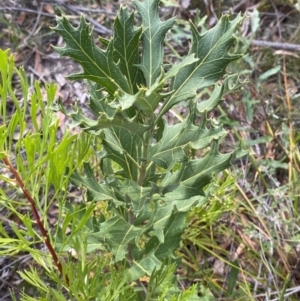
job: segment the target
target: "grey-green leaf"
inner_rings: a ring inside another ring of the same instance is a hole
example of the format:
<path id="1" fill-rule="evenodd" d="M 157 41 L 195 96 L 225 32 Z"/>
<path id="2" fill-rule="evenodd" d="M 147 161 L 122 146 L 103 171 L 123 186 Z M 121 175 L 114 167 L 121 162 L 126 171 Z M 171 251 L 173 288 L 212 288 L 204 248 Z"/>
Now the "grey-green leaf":
<path id="1" fill-rule="evenodd" d="M 113 47 L 113 42 L 110 41 L 105 51 L 96 46 L 93 40 L 93 36 L 90 31 L 90 25 L 81 17 L 79 26 L 77 28 L 73 27 L 67 19 L 64 17 L 56 17 L 57 25 L 53 30 L 60 34 L 64 39 L 65 43 L 66 43 L 64 47 L 55 47 L 56 51 L 63 56 L 69 56 L 79 63 L 83 68 L 84 72 L 78 74 L 74 74 L 68 77 L 74 79 L 87 79 L 95 82 L 106 88 L 108 92 L 112 95 L 119 89 L 129 93 L 131 90 L 127 78 L 122 74 L 119 64 L 114 62 Z"/>
<path id="2" fill-rule="evenodd" d="M 230 21 L 230 16 L 226 15 L 221 18 L 216 26 L 205 33 L 200 35 L 195 26 L 191 24 L 193 40 L 190 54 L 194 53 L 198 61 L 182 68 L 174 78 L 172 82 L 171 88 L 174 92 L 168 97 L 159 115 L 159 118 L 174 105 L 182 100 L 186 100 L 196 95 L 197 90 L 212 85 L 222 78 L 226 71 L 225 70 L 228 64 L 232 61 L 237 59 L 242 56 L 237 54 L 234 55 L 229 53 L 229 49 L 235 40 L 234 33 L 238 25 L 241 22 L 242 18 L 239 14 L 234 20 Z"/>
<path id="3" fill-rule="evenodd" d="M 142 23 L 143 32 L 142 39 L 143 47 L 142 60 L 139 66 L 143 73 L 146 80 L 147 87 L 152 86 L 162 71 L 161 67 L 163 62 L 163 43 L 165 36 L 166 32 L 171 28 L 174 22 L 174 18 L 168 20 L 163 22 L 160 20 L 158 12 L 159 0 L 146 0 L 142 2 L 137 0 L 134 0 L 134 4 L 135 4 L 141 17 Z"/>
<path id="4" fill-rule="evenodd" d="M 148 219 L 151 214 L 149 210 L 146 211 L 144 210 L 149 208 L 149 204 L 152 198 L 153 191 L 151 187 L 141 187 L 134 181 L 127 180 L 119 189 L 121 194 L 129 200 L 131 201 L 132 206 L 132 210 L 135 215 L 136 218 L 138 218 L 142 215 L 146 214 L 146 219 L 147 217 Z M 136 226 L 137 225 L 141 225 L 139 224 L 145 221 L 140 221 L 137 219 L 135 221 Z M 147 211 L 148 211 L 149 214 L 147 214 Z"/>
<path id="5" fill-rule="evenodd" d="M 67 112 L 61 103 L 59 103 L 60 110 L 65 114 L 69 116 L 73 119 L 75 125 L 78 125 L 85 130 L 85 131 L 95 135 L 99 135 L 103 130 L 105 128 L 113 127 L 117 127 L 125 129 L 141 137 L 142 137 L 144 132 L 149 128 L 145 125 L 136 123 L 134 118 L 128 118 L 125 113 L 123 113 L 121 109 L 116 109 L 113 116 L 109 116 L 104 112 L 99 112 L 100 117 L 96 120 L 86 117 L 79 108 L 75 106 L 75 111 L 71 112 Z M 101 103 L 98 104 L 101 105 Z"/>
<path id="6" fill-rule="evenodd" d="M 104 135 L 102 143 L 103 143 L 105 154 L 103 157 L 109 158 L 119 164 L 123 168 L 122 173 L 124 178 L 130 179 L 136 181 L 138 176 L 139 161 L 141 154 L 141 144 L 142 142 L 140 137 L 125 129 L 118 127 L 114 127 L 112 128 L 104 130 Z"/>
<path id="7" fill-rule="evenodd" d="M 205 195 L 203 189 L 206 185 L 210 183 L 213 174 L 222 171 L 230 166 L 230 162 L 233 155 L 233 153 L 224 154 L 220 154 L 218 150 L 218 145 L 217 141 L 214 141 L 209 152 L 202 158 L 188 161 L 184 162 L 179 170 L 173 173 L 168 173 L 160 185 L 167 189 L 169 185 L 172 188 L 167 192 L 163 198 L 165 201 L 184 200 L 191 198 Z"/>
<path id="8" fill-rule="evenodd" d="M 87 190 L 88 201 L 92 201 L 111 200 L 117 200 L 115 195 L 113 191 L 110 189 L 108 185 L 103 184 L 99 184 L 96 180 L 94 176 L 94 172 L 88 163 L 84 163 L 84 168 L 86 176 L 84 177 L 81 176 L 76 172 L 71 176 L 71 180 L 73 184 L 77 185 L 79 187 L 84 186 Z"/>
<path id="9" fill-rule="evenodd" d="M 208 100 L 200 101 L 197 104 L 197 112 L 200 113 L 204 113 L 208 112 L 214 108 L 220 103 L 222 95 L 224 89 L 224 85 L 215 84 L 214 87 L 214 89 L 209 99 Z"/>
<path id="10" fill-rule="evenodd" d="M 134 280 L 138 279 L 143 276 L 146 275 L 150 276 L 154 270 L 158 270 L 161 267 L 162 263 L 154 254 L 154 250 L 145 256 L 145 257 L 140 260 L 134 260 L 132 264 L 132 266 L 129 270 L 132 278 L 132 280 Z"/>
<path id="11" fill-rule="evenodd" d="M 189 154 L 192 149 L 200 149 L 208 146 L 213 139 L 217 139 L 224 136 L 227 132 L 220 126 L 212 126 L 208 129 L 206 126 L 206 121 L 205 118 L 201 126 L 197 126 L 193 124 L 193 115 L 191 112 L 190 116 L 180 123 L 172 126 L 165 125 L 165 128 L 162 139 L 155 145 L 151 147 L 149 157 L 157 164 L 166 169 L 168 169 L 172 167 L 174 163 L 183 161 Z"/>
<path id="12" fill-rule="evenodd" d="M 127 245 L 142 235 L 144 229 L 131 225 L 126 221 L 122 217 L 115 216 L 102 223 L 101 222 L 100 232 L 95 233 L 91 235 L 98 239 L 102 242 L 108 244 L 111 250 L 114 255 L 114 259 L 116 262 L 121 260 L 126 257 L 127 249 Z"/>
<path id="13" fill-rule="evenodd" d="M 126 8 L 122 7 L 119 12 L 115 21 L 114 26 L 114 30 L 115 28 L 113 41 L 114 47 L 114 58 L 115 62 L 119 62 L 119 67 L 123 74 L 127 79 L 130 86 L 130 94 L 135 94 L 137 91 L 137 87 L 144 83 L 143 75 L 140 69 L 135 65 L 139 64 L 139 54 L 138 49 L 140 37 L 142 33 L 142 28 L 135 28 L 133 23 L 134 21 L 134 17 L 133 13 L 129 14 Z"/>

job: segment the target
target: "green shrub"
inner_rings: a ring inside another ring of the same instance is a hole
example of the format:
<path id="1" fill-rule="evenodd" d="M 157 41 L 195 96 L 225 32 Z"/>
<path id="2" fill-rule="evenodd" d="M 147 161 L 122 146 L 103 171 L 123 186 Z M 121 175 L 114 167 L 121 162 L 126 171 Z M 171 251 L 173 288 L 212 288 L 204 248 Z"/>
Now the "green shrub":
<path id="1" fill-rule="evenodd" d="M 223 16 L 214 28 L 200 35 L 192 23 L 192 40 L 189 54 L 176 64 L 164 62 L 163 44 L 166 33 L 174 26 L 174 18 L 162 22 L 158 15 L 159 0 L 134 1 L 141 20 L 141 27 L 134 27 L 134 13 L 129 13 L 126 7 L 121 8 L 114 24 L 114 36 L 111 40 L 99 39 L 106 48 L 101 49 L 95 45 L 89 26 L 82 17 L 79 27 L 74 28 L 65 17 L 57 17 L 57 26 L 53 29 L 65 39 L 65 46 L 55 49 L 62 55 L 71 57 L 83 67 L 83 73 L 70 75 L 69 79 L 86 79 L 90 87 L 90 108 L 96 118 L 88 118 L 76 105 L 73 112 L 68 112 L 59 102 L 59 109 L 74 120 L 74 125 L 78 125 L 93 138 L 81 144 L 93 143 L 98 166 L 94 166 L 91 162 L 84 162 L 84 176 L 79 170 L 72 172 L 83 161 L 74 159 L 74 165 L 64 164 L 64 169 L 70 177 L 72 183 L 87 190 L 86 202 L 80 205 L 67 205 L 54 241 L 58 254 L 74 249 L 78 255 L 78 262 L 62 263 L 62 280 L 55 275 L 53 266 L 47 273 L 51 279 L 59 284 L 54 290 L 41 282 L 33 281 L 37 276 L 34 270 L 21 274 L 25 279 L 38 287 L 44 300 L 65 300 L 66 291 L 72 300 L 202 300 L 197 294 L 197 287 L 192 287 L 184 292 L 177 289 L 173 277 L 176 259 L 174 252 L 179 246 L 182 234 L 186 226 L 185 221 L 187 213 L 194 205 L 203 204 L 207 201 L 205 189 L 211 182 L 213 175 L 229 167 L 237 151 L 220 155 L 217 142 L 226 135 L 226 131 L 218 124 L 207 118 L 207 113 L 217 106 L 225 93 L 241 86 L 236 75 L 228 75 L 225 70 L 229 63 L 240 58 L 241 54 L 231 54 L 230 49 L 235 41 L 234 33 L 242 19 L 240 15 L 233 19 L 229 16 Z M 171 108 L 182 101 L 189 101 L 189 112 L 182 122 L 168 126 L 165 116 Z M 200 90 L 213 85 L 213 91 L 209 99 L 199 101 L 196 96 Z M 106 212 L 94 213 L 98 202 L 106 202 Z M 112 254 L 107 273 L 102 272 L 110 257 L 106 254 Z M 72 230 L 68 237 L 64 234 L 68 226 Z M 143 285 L 142 279 L 147 279 L 147 285 Z M 88 258 L 88 253 L 93 254 L 92 259 Z M 101 261 L 96 252 L 101 252 Z M 57 190 L 61 186 L 53 184 Z M 31 300 L 28 295 L 24 300 Z"/>

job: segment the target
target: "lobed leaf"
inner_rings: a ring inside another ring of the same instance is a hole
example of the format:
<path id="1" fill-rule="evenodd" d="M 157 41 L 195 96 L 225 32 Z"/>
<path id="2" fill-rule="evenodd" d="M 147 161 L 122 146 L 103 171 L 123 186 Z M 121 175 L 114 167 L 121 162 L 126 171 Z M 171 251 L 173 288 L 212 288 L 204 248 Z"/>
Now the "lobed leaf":
<path id="1" fill-rule="evenodd" d="M 213 126 L 209 129 L 206 128 L 206 121 L 205 118 L 201 126 L 197 126 L 193 124 L 194 115 L 190 114 L 184 121 L 178 124 L 171 126 L 166 125 L 161 140 L 156 144 L 150 148 L 149 158 L 157 164 L 165 169 L 169 169 L 177 162 L 182 162 L 189 156 L 189 152 L 193 149 L 199 149 L 209 146 L 212 140 L 217 139 L 224 136 L 226 133 L 222 126 Z"/>
<path id="2" fill-rule="evenodd" d="M 148 253 L 145 257 L 140 260 L 133 260 L 132 266 L 130 268 L 130 272 L 132 279 L 138 279 L 145 275 L 146 275 L 150 276 L 153 272 L 154 270 L 158 270 L 162 266 L 162 262 L 154 255 L 155 248 L 152 252 Z"/>
<path id="3" fill-rule="evenodd" d="M 181 236 L 185 228 L 185 222 L 186 212 L 179 212 L 175 209 L 174 209 L 168 221 L 164 227 L 163 231 L 164 237 L 164 241 L 160 243 L 156 235 L 150 240 L 149 245 L 153 244 L 157 246 L 155 253 L 156 257 L 161 260 L 172 257 L 174 252 L 179 246 L 181 240 Z"/>
<path id="4" fill-rule="evenodd" d="M 140 15 L 141 16 L 143 32 L 142 38 L 143 50 L 141 64 L 140 62 L 139 67 L 142 71 L 146 80 L 147 87 L 151 87 L 162 72 L 163 56 L 163 43 L 166 33 L 173 25 L 175 18 L 170 19 L 166 21 L 162 22 L 159 17 L 158 10 L 159 4 L 159 0 L 146 0 L 142 2 L 137 0 L 134 0 L 134 3 L 137 8 Z"/>
<path id="5" fill-rule="evenodd" d="M 101 223 L 100 232 L 93 233 L 91 236 L 97 238 L 102 242 L 108 244 L 111 250 L 114 255 L 114 260 L 117 262 L 125 258 L 127 251 L 127 245 L 134 240 L 139 238 L 142 234 L 144 230 L 135 226 L 131 225 L 125 220 L 121 217 L 115 216 Z"/>
<path id="6" fill-rule="evenodd" d="M 78 125 L 87 132 L 92 133 L 90 134 L 98 135 L 102 132 L 104 128 L 114 127 L 121 128 L 125 129 L 141 137 L 143 136 L 143 133 L 150 127 L 145 125 L 136 123 L 134 118 L 128 118 L 125 113 L 123 113 L 121 109 L 115 109 L 113 116 L 109 116 L 104 112 L 99 112 L 100 117 L 96 120 L 91 119 L 87 117 L 75 106 L 75 110 L 71 113 L 67 112 L 61 103 L 59 103 L 60 110 L 66 115 L 71 117 L 74 121 L 74 125 Z M 99 105 L 103 106 L 105 103 L 100 103 Z"/>
<path id="7" fill-rule="evenodd" d="M 131 209 L 135 215 L 135 220 L 134 224 L 139 227 L 145 220 L 150 218 L 151 213 L 149 210 L 149 204 L 152 199 L 153 193 L 153 189 L 150 187 L 142 187 L 138 185 L 135 181 L 128 180 L 119 188 L 120 190 L 120 194 L 123 195 L 126 200 L 130 201 L 131 205 L 132 205 L 132 209 Z M 143 220 L 139 219 L 141 215 L 142 217 L 143 215 Z"/>
<path id="8" fill-rule="evenodd" d="M 93 37 L 91 33 L 89 24 L 81 17 L 79 26 L 77 28 L 73 27 L 67 19 L 64 17 L 56 17 L 57 25 L 53 30 L 61 35 L 66 43 L 64 47 L 54 47 L 58 53 L 64 56 L 69 56 L 79 63 L 83 67 L 84 72 L 78 74 L 74 74 L 69 76 L 70 79 L 87 79 L 97 83 L 106 88 L 108 92 L 112 95 L 118 90 L 122 90 L 129 93 L 131 90 L 128 80 L 122 73 L 119 64 L 114 62 L 114 45 L 113 40 L 109 42 L 105 51 L 96 46 L 93 40 Z"/>
<path id="9" fill-rule="evenodd" d="M 118 127 L 114 127 L 112 128 L 104 130 L 104 136 L 102 140 L 104 151 L 102 158 L 109 158 L 119 164 L 123 168 L 122 175 L 125 178 L 130 179 L 136 181 L 138 176 L 138 172 L 139 164 L 141 153 L 141 146 L 142 142 L 140 137 L 125 129 Z"/>
<path id="10" fill-rule="evenodd" d="M 210 151 L 202 158 L 188 161 L 182 163 L 180 170 L 173 173 L 168 173 L 160 185 L 166 189 L 170 186 L 170 191 L 167 192 L 163 198 L 165 201 L 186 200 L 194 197 L 205 196 L 203 189 L 206 185 L 210 183 L 213 174 L 222 171 L 230 166 L 230 163 L 233 153 L 224 154 L 220 154 L 218 150 L 218 141 L 213 141 Z"/>
<path id="11" fill-rule="evenodd" d="M 133 105 L 146 116 L 150 116 L 155 110 L 160 100 L 162 100 L 164 96 L 161 92 L 164 82 L 160 82 L 158 78 L 154 84 L 150 88 L 142 87 L 144 86 L 138 88 L 138 92 L 134 95 L 131 95 L 123 92 L 117 93 L 115 95 L 121 105 L 122 109 L 127 109 Z"/>
<path id="12" fill-rule="evenodd" d="M 225 73 L 225 69 L 229 63 L 241 57 L 243 55 L 234 55 L 229 53 L 229 49 L 236 39 L 233 35 L 238 25 L 241 22 L 242 18 L 239 14 L 234 20 L 230 21 L 230 16 L 226 15 L 221 18 L 216 26 L 205 33 L 200 35 L 195 26 L 191 23 L 192 33 L 192 46 L 189 53 L 191 54 L 195 53 L 195 55 L 199 60 L 192 64 L 186 66 L 182 68 L 173 79 L 171 86 L 172 94 L 167 99 L 158 117 L 160 117 L 178 102 L 194 97 L 199 89 L 212 85 L 222 78 Z"/>
<path id="13" fill-rule="evenodd" d="M 137 279 L 145 274 L 150 276 L 154 270 L 160 268 L 164 259 L 173 257 L 173 253 L 178 247 L 181 240 L 181 236 L 185 228 L 185 222 L 186 212 L 179 212 L 174 209 L 169 214 L 166 222 L 163 229 L 161 229 L 161 235 L 152 236 L 150 240 L 146 244 L 144 249 L 139 252 L 141 254 L 135 253 L 135 259 L 131 268 L 130 271 L 132 275 L 133 279 Z M 159 232 L 157 229 L 155 233 Z"/>
<path id="14" fill-rule="evenodd" d="M 137 87 L 144 84 L 144 80 L 143 75 L 141 71 L 137 66 L 139 62 L 139 52 L 138 48 L 141 34 L 142 34 L 142 28 L 135 28 L 133 22 L 134 24 L 134 17 L 133 13 L 129 14 L 126 8 L 122 7 L 119 12 L 115 20 L 114 25 L 114 36 L 113 40 L 114 52 L 114 61 L 118 63 L 119 68 L 128 81 L 130 88 L 129 93 L 134 95 L 137 91 Z"/>
<path id="15" fill-rule="evenodd" d="M 82 177 L 76 172 L 71 176 L 71 180 L 73 184 L 78 186 L 79 187 L 84 186 L 87 190 L 88 201 L 114 200 L 117 201 L 116 197 L 114 193 L 110 188 L 108 185 L 103 184 L 99 184 L 96 180 L 94 176 L 94 172 L 93 170 L 88 163 L 84 163 L 84 168 L 86 176 L 87 177 Z"/>

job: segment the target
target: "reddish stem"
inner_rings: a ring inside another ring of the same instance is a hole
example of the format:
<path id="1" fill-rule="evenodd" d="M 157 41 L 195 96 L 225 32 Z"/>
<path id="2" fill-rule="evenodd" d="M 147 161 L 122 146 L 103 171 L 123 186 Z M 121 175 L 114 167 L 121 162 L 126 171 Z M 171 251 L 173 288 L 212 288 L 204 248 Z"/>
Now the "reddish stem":
<path id="1" fill-rule="evenodd" d="M 42 223 L 33 198 L 25 187 L 24 183 L 17 171 L 11 164 L 7 158 L 2 158 L 3 161 L 7 166 L 14 176 L 18 184 L 22 190 L 25 196 L 30 204 L 32 210 L 39 228 L 46 245 L 52 257 L 54 262 L 60 273 L 63 277 L 63 272 L 61 263 L 60 263 L 57 255 L 50 241 L 49 236 L 45 228 Z M 69 286 L 69 279 L 67 275 L 65 275 L 65 280 L 67 285 Z"/>

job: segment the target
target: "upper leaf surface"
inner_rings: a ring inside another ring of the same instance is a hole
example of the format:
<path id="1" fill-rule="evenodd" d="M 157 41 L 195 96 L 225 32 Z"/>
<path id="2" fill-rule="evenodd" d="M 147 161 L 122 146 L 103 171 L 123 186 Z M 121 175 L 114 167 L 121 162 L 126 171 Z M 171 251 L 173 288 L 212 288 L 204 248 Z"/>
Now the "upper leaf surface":
<path id="1" fill-rule="evenodd" d="M 134 4 L 135 4 L 137 8 L 142 20 L 142 24 L 143 32 L 142 39 L 143 47 L 142 60 L 139 66 L 143 73 L 146 80 L 147 88 L 153 85 L 157 77 L 160 75 L 163 61 L 163 43 L 166 32 L 171 28 L 174 22 L 174 18 L 168 20 L 163 22 L 160 19 L 158 13 L 159 0 L 146 0 L 143 2 L 137 1 L 139 0 L 134 0 Z"/>
<path id="2" fill-rule="evenodd" d="M 122 186 L 119 188 L 121 194 L 131 201 L 132 206 L 132 210 L 137 218 L 141 215 L 147 216 L 144 218 L 149 218 L 150 213 L 148 209 L 149 209 L 149 205 L 150 201 L 152 198 L 153 191 L 151 187 L 143 187 L 139 186 L 136 182 L 132 181 L 128 180 L 130 181 L 126 181 L 124 185 L 120 185 Z M 137 219 L 135 221 L 135 225 L 140 226 L 143 221 L 142 222 Z"/>
<path id="3" fill-rule="evenodd" d="M 84 72 L 79 74 L 74 74 L 68 77 L 72 79 L 84 78 L 95 82 L 105 87 L 112 96 L 116 90 L 120 89 L 129 93 L 131 91 L 129 83 L 126 77 L 122 73 L 120 67 L 117 63 L 114 62 L 113 45 L 112 41 L 109 42 L 106 50 L 103 50 L 96 46 L 93 40 L 93 37 L 91 33 L 89 24 L 81 16 L 80 25 L 76 28 L 74 28 L 65 17 L 57 17 L 57 26 L 53 30 L 60 34 L 64 39 L 65 43 L 66 43 L 64 47 L 54 47 L 61 55 L 71 57 L 83 67 Z"/>
<path id="4" fill-rule="evenodd" d="M 186 200 L 193 197 L 198 197 L 204 194 L 203 188 L 210 182 L 213 174 L 222 171 L 230 166 L 230 162 L 233 154 L 232 153 L 226 154 L 220 154 L 218 150 L 218 145 L 217 141 L 212 142 L 211 150 L 202 158 L 188 161 L 183 163 L 180 169 L 172 174 L 171 173 L 167 174 L 161 184 L 167 191 L 163 199 L 167 201 L 182 200 Z M 170 188 L 168 192 L 168 187 Z"/>
<path id="5" fill-rule="evenodd" d="M 162 264 L 162 260 L 173 257 L 173 253 L 179 246 L 181 240 L 181 236 L 185 228 L 185 222 L 186 212 L 176 212 L 174 211 L 169 213 L 168 217 L 164 226 L 164 228 L 161 232 L 160 239 L 157 235 L 152 237 L 145 245 L 145 249 L 140 252 L 142 255 L 140 260 L 135 260 L 130 270 L 130 271 L 134 280 L 144 275 L 151 275 L 154 269 L 159 268 Z"/>
<path id="6" fill-rule="evenodd" d="M 141 137 L 143 136 L 143 134 L 149 127 L 145 126 L 145 125 L 134 122 L 134 118 L 131 119 L 123 115 L 125 115 L 120 109 L 116 109 L 113 116 L 109 116 L 105 113 L 99 112 L 100 117 L 96 120 L 91 119 L 85 116 L 79 109 L 75 107 L 75 111 L 70 113 L 65 110 L 65 109 L 60 102 L 60 110 L 66 115 L 72 117 L 76 125 L 78 125 L 82 128 L 88 132 L 96 135 L 102 132 L 103 128 L 114 127 L 119 127 L 127 130 Z M 101 102 L 97 105 L 101 106 Z"/>
<path id="7" fill-rule="evenodd" d="M 107 116 L 111 117 L 114 115 L 116 108 L 115 108 L 109 104 L 109 98 L 103 95 L 102 90 L 103 89 L 99 84 L 88 81 L 90 88 L 89 92 L 90 94 L 90 107 L 95 117 L 98 118 L 100 114 L 105 113 L 106 113 Z"/>
<path id="8" fill-rule="evenodd" d="M 187 118 L 182 122 L 178 124 L 171 126 L 165 125 L 165 128 L 162 139 L 155 145 L 150 149 L 150 158 L 157 164 L 166 169 L 171 168 L 173 164 L 177 162 L 181 162 L 188 156 L 191 149 L 198 149 L 203 148 L 209 145 L 213 139 L 217 139 L 225 135 L 226 131 L 221 127 L 212 127 L 209 129 L 206 128 L 206 122 L 203 122 L 202 126 L 197 126 L 193 124 L 193 114 L 190 114 L 189 118 Z"/>
<path id="9" fill-rule="evenodd" d="M 116 196 L 115 195 L 108 185 L 103 184 L 99 184 L 96 180 L 94 176 L 94 172 L 93 170 L 88 163 L 84 163 L 84 167 L 86 175 L 86 177 L 81 177 L 76 171 L 71 177 L 71 181 L 76 185 L 80 187 L 82 185 L 87 188 L 88 194 L 88 200 L 90 201 L 97 200 L 95 201 L 108 200 L 116 200 Z"/>
<path id="10" fill-rule="evenodd" d="M 127 130 L 119 127 L 115 127 L 108 129 L 104 130 L 104 135 L 102 143 L 106 152 L 104 157 L 108 157 L 120 165 L 123 169 L 124 177 L 132 180 L 136 181 L 138 176 L 138 166 L 141 155 L 141 138 Z"/>
<path id="11" fill-rule="evenodd" d="M 132 277 L 133 280 L 139 279 L 141 277 L 145 275 L 151 276 L 150 275 L 154 272 L 152 271 L 157 270 L 161 267 L 162 263 L 154 254 L 154 249 L 152 252 L 148 253 L 145 257 L 140 260 L 135 260 L 134 259 L 133 264 L 130 268 L 130 273 Z"/>
<path id="12" fill-rule="evenodd" d="M 116 262 L 122 260 L 125 256 L 127 252 L 127 245 L 132 241 L 137 238 L 143 233 L 143 229 L 141 229 L 130 224 L 122 218 L 117 216 L 115 216 L 102 223 L 100 228 L 100 232 L 92 234 L 95 238 L 99 238 L 110 246 L 111 250 L 114 255 L 114 259 Z"/>
<path id="13" fill-rule="evenodd" d="M 115 95 L 122 107 L 124 109 L 128 108 L 133 105 L 141 111 L 146 115 L 152 114 L 155 110 L 160 100 L 167 96 L 167 94 L 162 92 L 163 88 L 167 81 L 169 79 L 173 77 L 177 74 L 179 70 L 185 66 L 193 63 L 194 62 L 199 60 L 194 57 L 194 53 L 184 59 L 180 63 L 173 65 L 169 71 L 165 74 L 162 74 L 157 77 L 153 85 L 149 87 L 140 86 L 137 93 L 135 95 L 131 95 L 123 92 L 117 93 Z"/>
<path id="14" fill-rule="evenodd" d="M 238 59 L 242 55 L 234 55 L 229 53 L 229 49 L 235 40 L 234 33 L 242 18 L 239 14 L 234 20 L 230 21 L 228 15 L 222 17 L 216 26 L 205 33 L 200 35 L 195 26 L 192 23 L 192 46 L 190 50 L 190 54 L 194 53 L 198 61 L 182 68 L 173 79 L 171 86 L 172 94 L 167 99 L 159 115 L 161 116 L 171 108 L 175 104 L 181 101 L 195 96 L 197 91 L 202 88 L 209 86 L 217 82 L 225 74 L 225 70 L 228 64 L 232 61 Z"/>
<path id="15" fill-rule="evenodd" d="M 155 241 L 154 245 L 157 245 L 157 250 L 156 248 L 155 254 L 157 258 L 162 260 L 170 257 L 176 248 L 178 248 L 181 240 L 181 236 L 184 231 L 185 227 L 185 222 L 186 212 L 175 212 L 175 208 L 168 220 L 168 221 L 164 227 L 163 233 L 164 235 L 164 239 L 163 244 L 159 242 L 157 237 L 155 235 L 149 242 L 149 246 L 153 243 L 151 240 Z"/>
<path id="16" fill-rule="evenodd" d="M 122 72 L 128 80 L 130 87 L 130 94 L 136 94 L 138 85 L 141 85 L 144 81 L 143 75 L 140 69 L 136 66 L 139 62 L 139 51 L 138 53 L 139 40 L 142 33 L 142 28 L 134 28 L 134 18 L 133 13 L 129 14 L 128 13 L 127 9 L 123 7 L 120 11 L 116 19 L 115 18 L 114 29 L 115 29 L 113 42 L 114 46 L 114 56 L 115 62 L 119 62 L 119 66 Z"/>

